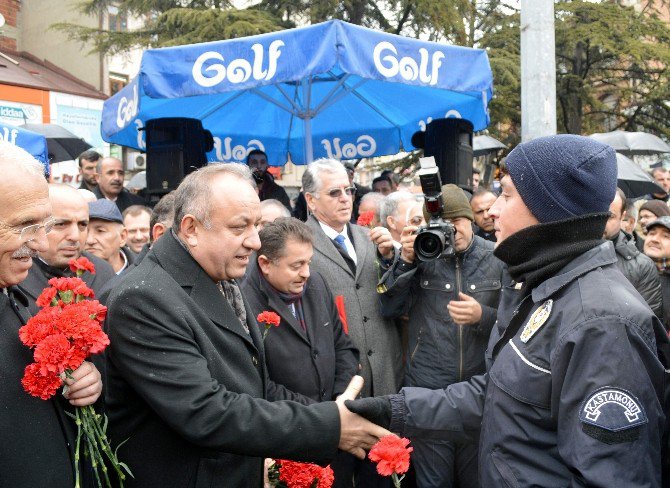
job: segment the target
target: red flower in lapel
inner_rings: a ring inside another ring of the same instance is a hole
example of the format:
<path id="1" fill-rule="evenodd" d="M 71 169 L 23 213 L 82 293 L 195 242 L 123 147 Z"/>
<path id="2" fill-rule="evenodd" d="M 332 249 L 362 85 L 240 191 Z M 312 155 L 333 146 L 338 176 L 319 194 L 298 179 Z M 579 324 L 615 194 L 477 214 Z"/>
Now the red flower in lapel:
<path id="1" fill-rule="evenodd" d="M 277 313 L 269 311 L 262 311 L 256 318 L 258 323 L 264 325 L 263 339 L 264 341 L 269 331 L 272 326 L 277 327 L 280 325 L 281 319 Z"/>

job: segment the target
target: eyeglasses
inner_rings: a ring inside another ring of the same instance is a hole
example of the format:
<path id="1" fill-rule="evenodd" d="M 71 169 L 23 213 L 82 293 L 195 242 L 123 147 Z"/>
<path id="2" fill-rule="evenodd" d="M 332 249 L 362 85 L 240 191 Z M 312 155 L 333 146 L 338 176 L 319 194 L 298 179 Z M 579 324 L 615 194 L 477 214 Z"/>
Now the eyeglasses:
<path id="1" fill-rule="evenodd" d="M 19 235 L 19 239 L 23 242 L 29 242 L 35 239 L 42 228 L 47 235 L 53 228 L 57 220 L 51 218 L 40 224 L 33 224 L 20 228 L 13 226 L 9 226 L 1 222 L 0 225 L 8 229 L 12 232 Z"/>
<path id="2" fill-rule="evenodd" d="M 330 197 L 334 199 L 340 198 L 344 192 L 347 196 L 351 196 L 355 194 L 356 190 L 356 186 L 350 186 L 352 187 L 334 188 L 324 192 L 326 194 Z"/>

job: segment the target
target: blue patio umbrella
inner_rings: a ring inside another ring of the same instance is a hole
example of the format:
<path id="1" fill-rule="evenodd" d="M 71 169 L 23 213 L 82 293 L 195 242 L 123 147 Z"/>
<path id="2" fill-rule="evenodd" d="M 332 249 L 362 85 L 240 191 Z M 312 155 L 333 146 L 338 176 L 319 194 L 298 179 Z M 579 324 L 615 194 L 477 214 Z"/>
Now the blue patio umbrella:
<path id="1" fill-rule="evenodd" d="M 45 166 L 45 170 L 48 175 L 49 172 L 49 163 L 47 145 L 46 139 L 43 135 L 27 130 L 13 126 L 0 123 L 0 139 L 11 143 L 24 149 Z"/>
<path id="2" fill-rule="evenodd" d="M 320 156 L 347 159 L 393 154 L 412 149 L 411 136 L 434 118 L 461 117 L 472 121 L 475 131 L 484 129 L 489 121 L 487 107 L 492 95 L 492 76 L 486 51 L 400 37 L 335 20 L 312 26 L 238 39 L 169 48 L 147 50 L 143 55 L 139 74 L 129 85 L 104 103 L 101 134 L 106 141 L 145 150 L 143 127 L 149 119 L 168 117 L 190 117 L 199 119 L 214 136 L 214 150 L 207 155 L 210 161 L 243 161 L 250 150 L 257 148 L 265 150 L 271 164 L 282 165 L 289 159 L 296 164 L 305 164 Z"/>

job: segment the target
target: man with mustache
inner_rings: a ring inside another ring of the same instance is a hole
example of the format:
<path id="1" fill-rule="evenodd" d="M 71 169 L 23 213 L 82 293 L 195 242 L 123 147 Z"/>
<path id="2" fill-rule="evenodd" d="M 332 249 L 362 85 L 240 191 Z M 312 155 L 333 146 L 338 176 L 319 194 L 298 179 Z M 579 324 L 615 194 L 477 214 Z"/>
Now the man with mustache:
<path id="1" fill-rule="evenodd" d="M 97 165 L 98 181 L 98 185 L 93 191 L 98 199 L 106 199 L 115 203 L 122 214 L 130 205 L 143 205 L 144 202 L 142 198 L 129 192 L 124 186 L 124 180 L 125 172 L 122 161 L 113 157 L 108 157 L 98 160 Z"/>
<path id="2" fill-rule="evenodd" d="M 64 382 L 70 386 L 67 393 L 59 394 L 46 401 L 29 395 L 20 384 L 26 366 L 33 362 L 33 352 L 19 341 L 18 330 L 30 316 L 27 309 L 28 299 L 15 287 L 26 278 L 35 258 L 49 249 L 47 235 L 53 226 L 48 189 L 43 173 L 43 167 L 26 152 L 11 144 L 0 140 L 0 171 L 3 176 L 0 180 L 0 376 L 2 380 L 0 391 L 0 430 L 3 440 L 0 444 L 0 486 L 18 488 L 74 486 L 73 456 L 76 437 L 76 424 L 67 414 L 74 414 L 74 407 L 90 405 L 98 399 L 102 389 L 100 374 L 90 362 L 85 362 Z"/>
<path id="3" fill-rule="evenodd" d="M 95 265 L 96 274 L 85 272 L 81 277 L 98 296 L 103 286 L 115 275 L 111 266 L 106 262 L 98 257 L 84 251 L 88 231 L 89 217 L 88 204 L 78 191 L 69 185 L 55 183 L 49 185 L 49 198 L 52 208 L 54 223 L 52 230 L 47 236 L 48 244 L 48 249 L 38 255 L 29 271 L 28 277 L 18 286 L 29 299 L 31 313 L 37 313 L 38 308 L 35 302 L 44 288 L 48 286 L 48 280 L 55 277 L 70 277 L 75 275 L 69 268 L 69 261 L 84 256 Z"/>
<path id="4" fill-rule="evenodd" d="M 475 235 L 492 242 L 496 242 L 493 220 L 488 211 L 495 202 L 497 198 L 496 194 L 486 189 L 482 188 L 475 191 L 470 202 L 474 218 L 474 222 L 477 227 Z"/>

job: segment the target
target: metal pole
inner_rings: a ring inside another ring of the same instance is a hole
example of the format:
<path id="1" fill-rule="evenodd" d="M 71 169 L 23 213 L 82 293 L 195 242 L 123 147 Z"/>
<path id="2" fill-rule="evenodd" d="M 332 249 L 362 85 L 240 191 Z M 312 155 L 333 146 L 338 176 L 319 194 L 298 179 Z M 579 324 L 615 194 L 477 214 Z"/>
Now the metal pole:
<path id="1" fill-rule="evenodd" d="M 522 138 L 523 142 L 539 137 L 556 134 L 556 83 L 554 13 L 554 0 L 521 0 L 521 102 Z"/>
<path id="2" fill-rule="evenodd" d="M 311 77 L 308 77 L 307 80 L 303 80 L 304 96 L 304 100 L 306 105 L 305 109 L 306 115 L 304 119 L 305 155 L 305 161 L 307 165 L 313 161 L 313 149 L 311 125 L 312 114 L 310 113 L 311 95 Z"/>

